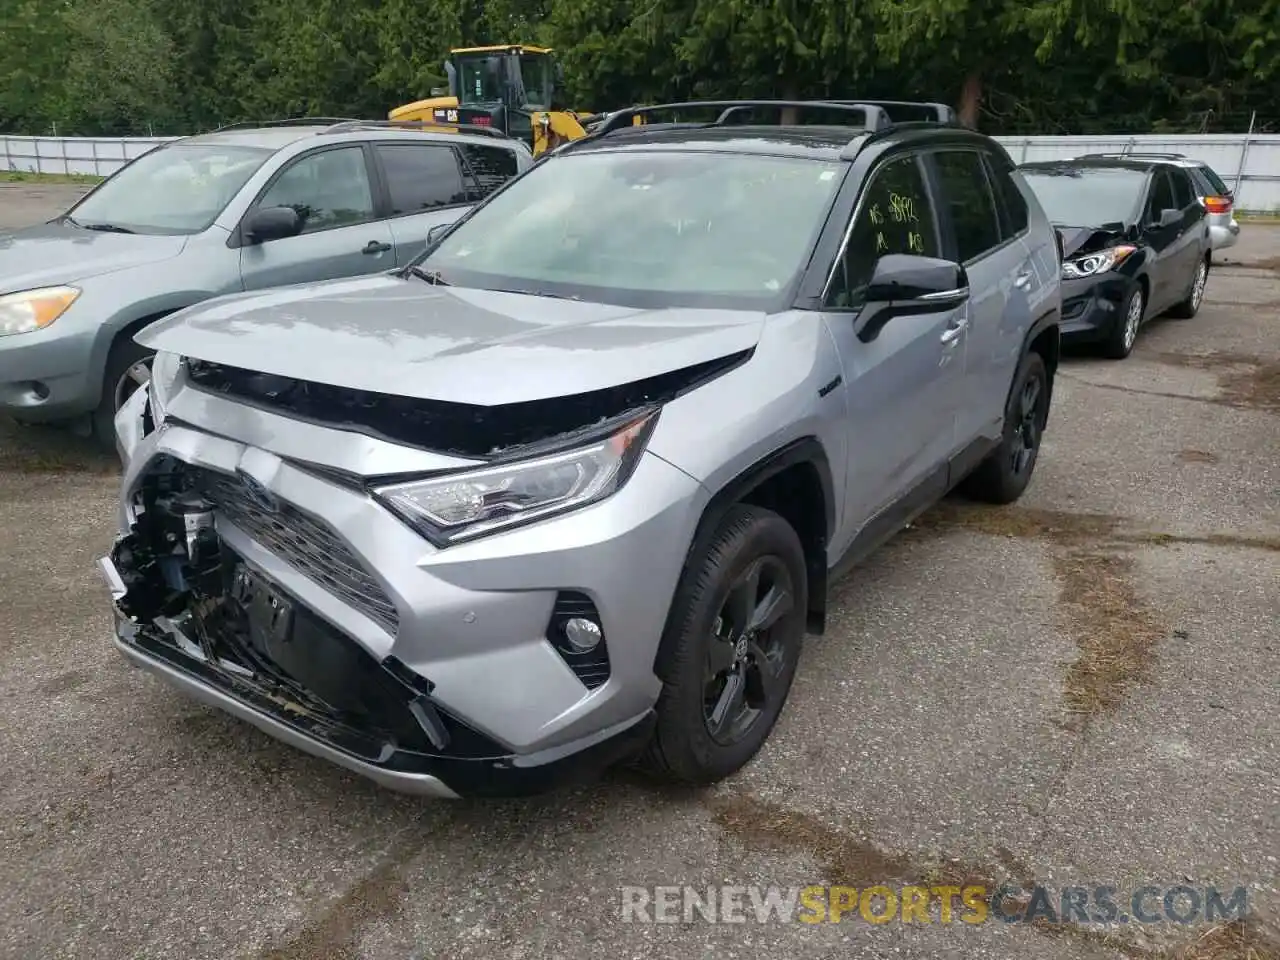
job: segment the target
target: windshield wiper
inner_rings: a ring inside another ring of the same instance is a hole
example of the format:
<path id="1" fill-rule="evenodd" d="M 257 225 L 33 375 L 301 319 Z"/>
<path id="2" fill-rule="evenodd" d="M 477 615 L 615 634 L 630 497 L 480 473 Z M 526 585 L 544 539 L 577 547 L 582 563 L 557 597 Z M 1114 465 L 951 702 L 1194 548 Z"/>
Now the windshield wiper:
<path id="1" fill-rule="evenodd" d="M 417 265 L 411 264 L 404 268 L 400 276 L 407 276 L 411 275 L 433 285 L 442 286 L 449 286 L 450 284 L 444 280 L 438 271 L 428 271 Z"/>
<path id="2" fill-rule="evenodd" d="M 501 292 L 540 297 L 576 301 L 581 301 L 582 297 L 560 294 L 538 289 L 494 288 L 485 288 L 493 292 Z"/>
<path id="3" fill-rule="evenodd" d="M 107 223 L 87 223 L 81 224 L 77 223 L 76 225 L 88 230 L 103 232 L 126 234 L 134 234 L 136 231 L 119 225 Z"/>

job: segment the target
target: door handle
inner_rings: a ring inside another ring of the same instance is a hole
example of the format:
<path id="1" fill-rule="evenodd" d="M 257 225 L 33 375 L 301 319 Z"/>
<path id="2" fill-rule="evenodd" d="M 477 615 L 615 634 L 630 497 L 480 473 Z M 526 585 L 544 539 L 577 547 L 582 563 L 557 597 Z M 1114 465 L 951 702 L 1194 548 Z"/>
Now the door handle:
<path id="1" fill-rule="evenodd" d="M 968 319 L 962 319 L 942 332 L 940 339 L 944 345 L 949 345 L 954 343 L 960 338 L 967 328 L 968 324 Z"/>
<path id="2" fill-rule="evenodd" d="M 391 244 L 375 241 L 371 241 L 363 248 L 362 253 L 366 255 L 374 255 L 383 253 L 392 250 Z"/>
<path id="3" fill-rule="evenodd" d="M 1026 289 L 1030 284 L 1033 277 L 1032 271 L 1028 270 L 1019 273 L 1016 277 L 1014 282 L 1014 286 L 1020 289 Z"/>

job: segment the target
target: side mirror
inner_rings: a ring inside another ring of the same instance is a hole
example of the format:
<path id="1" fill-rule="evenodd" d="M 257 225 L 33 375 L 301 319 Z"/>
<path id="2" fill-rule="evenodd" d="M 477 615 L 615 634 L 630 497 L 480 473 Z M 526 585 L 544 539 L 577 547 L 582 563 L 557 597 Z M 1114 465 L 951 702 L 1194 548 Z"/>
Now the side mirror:
<path id="1" fill-rule="evenodd" d="M 257 209 L 251 212 L 244 222 L 243 231 L 246 240 L 253 245 L 295 236 L 301 232 L 303 225 L 302 218 L 296 210 L 287 206 L 276 206 Z"/>
<path id="2" fill-rule="evenodd" d="M 427 235 L 427 245 L 431 246 L 438 242 L 449 230 L 454 225 L 451 223 L 438 224 L 430 228 Z"/>
<path id="3" fill-rule="evenodd" d="M 1162 229 L 1173 225 L 1177 223 L 1181 220 L 1182 216 L 1181 212 L 1175 209 L 1167 208 L 1162 210 L 1158 224 Z"/>
<path id="4" fill-rule="evenodd" d="M 944 312 L 962 306 L 969 297 L 967 276 L 963 266 L 952 261 L 915 255 L 889 254 L 879 258 L 864 296 L 864 305 L 859 317 L 858 338 L 869 343 L 891 319 L 901 316 Z"/>

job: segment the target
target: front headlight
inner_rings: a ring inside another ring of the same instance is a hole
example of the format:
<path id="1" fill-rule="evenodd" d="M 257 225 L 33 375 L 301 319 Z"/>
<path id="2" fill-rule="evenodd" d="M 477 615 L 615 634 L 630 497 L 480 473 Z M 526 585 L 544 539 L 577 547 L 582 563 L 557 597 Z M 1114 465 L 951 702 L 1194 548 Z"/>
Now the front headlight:
<path id="1" fill-rule="evenodd" d="M 69 286 L 57 286 L 17 292 L 0 297 L 0 337 L 31 332 L 47 327 L 60 317 L 80 295 L 80 289 Z"/>
<path id="2" fill-rule="evenodd" d="M 399 517 L 439 547 L 467 540 L 595 503 L 612 495 L 626 483 L 642 454 L 659 413 L 654 411 L 629 419 L 593 443 L 563 452 L 489 468 L 376 487 L 375 494 Z"/>
<path id="3" fill-rule="evenodd" d="M 1137 250 L 1137 247 L 1130 245 L 1117 245 L 1094 253 L 1064 261 L 1062 268 L 1062 279 L 1076 279 L 1103 273 L 1112 269 Z"/>

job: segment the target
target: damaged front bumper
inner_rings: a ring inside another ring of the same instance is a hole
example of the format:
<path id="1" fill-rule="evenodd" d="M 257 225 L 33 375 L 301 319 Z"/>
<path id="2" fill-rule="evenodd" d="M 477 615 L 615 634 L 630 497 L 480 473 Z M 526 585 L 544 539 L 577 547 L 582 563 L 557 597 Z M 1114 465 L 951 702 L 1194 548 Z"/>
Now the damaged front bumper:
<path id="1" fill-rule="evenodd" d="M 242 646 L 232 639 L 234 616 L 212 627 L 187 609 L 170 616 L 158 614 L 148 623 L 131 611 L 137 586 L 131 588 L 116 563 L 129 563 L 133 546 L 126 536 L 98 564 L 114 605 L 116 646 L 125 657 L 195 699 L 244 720 L 273 737 L 401 793 L 452 799 L 468 796 L 517 796 L 539 793 L 592 776 L 639 750 L 652 734 L 653 714 L 580 743 L 523 756 L 503 755 L 498 745 L 433 705 L 426 691 L 431 685 L 395 662 L 379 665 L 336 632 L 300 609 L 251 571 L 237 564 L 232 575 L 239 581 L 252 580 L 270 595 L 263 603 L 275 622 L 265 628 L 278 642 L 305 645 L 305 652 L 291 666 L 313 680 L 329 674 L 326 693 L 343 702 L 333 705 L 291 677 L 247 637 Z M 250 632 L 261 630 L 252 613 L 243 622 Z M 244 606 L 239 599 L 230 599 L 239 612 Z M 287 618 L 298 620 L 280 629 Z M 313 667 L 296 667 L 307 660 Z"/>
<path id="2" fill-rule="evenodd" d="M 593 776 L 648 742 L 659 683 L 651 666 L 672 586 L 659 577 L 634 578 L 635 556 L 672 558 L 662 569 L 676 571 L 685 527 L 697 519 L 697 483 L 655 457 L 645 458 L 633 483 L 600 508 L 543 525 L 437 551 L 357 486 L 267 448 L 322 429 L 285 421 L 268 412 L 239 410 L 234 433 L 261 432 L 255 441 L 201 431 L 179 416 L 120 439 L 126 459 L 120 514 L 122 535 L 100 565 L 116 615 L 115 645 L 127 658 L 185 692 L 257 726 L 269 735 L 393 789 L 428 796 L 524 795 Z M 607 660 L 568 654 L 555 639 L 558 619 L 584 607 L 604 625 Z M 339 467 L 349 447 L 372 442 L 325 430 L 309 449 L 324 449 Z M 207 409 L 226 401 L 192 397 Z"/>

